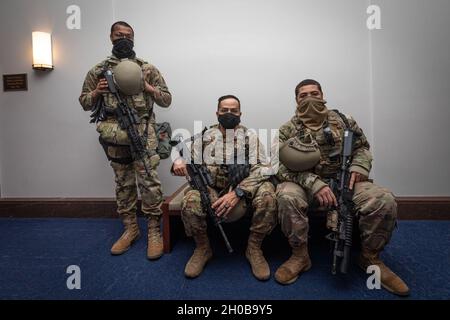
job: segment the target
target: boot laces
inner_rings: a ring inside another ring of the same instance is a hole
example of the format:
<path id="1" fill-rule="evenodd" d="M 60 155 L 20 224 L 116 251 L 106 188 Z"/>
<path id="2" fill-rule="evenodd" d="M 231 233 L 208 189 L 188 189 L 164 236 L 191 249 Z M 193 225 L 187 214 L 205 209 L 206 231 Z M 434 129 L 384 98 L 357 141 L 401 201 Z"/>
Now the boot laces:
<path id="1" fill-rule="evenodd" d="M 150 228 L 149 231 L 149 240 L 153 242 L 156 242 L 160 240 L 160 234 L 158 229 L 156 228 Z"/>
<path id="2" fill-rule="evenodd" d="M 249 248 L 249 254 L 252 259 L 256 264 L 260 264 L 266 262 L 261 249 L 255 248 Z"/>

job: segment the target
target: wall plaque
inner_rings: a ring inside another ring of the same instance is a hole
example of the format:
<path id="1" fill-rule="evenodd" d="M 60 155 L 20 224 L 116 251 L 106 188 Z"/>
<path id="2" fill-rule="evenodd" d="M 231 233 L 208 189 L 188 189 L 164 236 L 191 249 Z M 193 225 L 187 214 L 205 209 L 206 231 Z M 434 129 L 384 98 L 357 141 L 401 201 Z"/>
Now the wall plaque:
<path id="1" fill-rule="evenodd" d="M 3 90 L 4 92 L 11 91 L 27 91 L 28 89 L 27 79 L 27 75 L 26 73 L 24 74 L 11 74 L 3 75 Z"/>

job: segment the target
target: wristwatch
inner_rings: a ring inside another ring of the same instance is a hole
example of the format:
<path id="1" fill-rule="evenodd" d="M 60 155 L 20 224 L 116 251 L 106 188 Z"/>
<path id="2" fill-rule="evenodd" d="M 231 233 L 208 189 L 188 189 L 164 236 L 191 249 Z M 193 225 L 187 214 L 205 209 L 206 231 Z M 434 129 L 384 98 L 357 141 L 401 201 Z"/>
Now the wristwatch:
<path id="1" fill-rule="evenodd" d="M 245 196 L 245 192 L 238 186 L 234 189 L 234 191 L 238 198 L 241 198 Z"/>

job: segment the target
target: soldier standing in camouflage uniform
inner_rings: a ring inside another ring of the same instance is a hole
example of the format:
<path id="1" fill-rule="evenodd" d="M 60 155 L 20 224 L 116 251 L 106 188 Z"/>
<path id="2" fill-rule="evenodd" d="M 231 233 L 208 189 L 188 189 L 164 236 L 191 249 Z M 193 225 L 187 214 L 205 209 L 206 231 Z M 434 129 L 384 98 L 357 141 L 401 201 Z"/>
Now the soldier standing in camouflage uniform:
<path id="1" fill-rule="evenodd" d="M 270 269 L 261 249 L 264 237 L 272 231 L 276 224 L 276 211 L 275 188 L 262 173 L 263 164 L 259 161 L 250 162 L 250 175 L 242 180 L 235 189 L 228 188 L 230 180 L 226 165 L 220 165 L 230 159 L 230 152 L 247 149 L 245 145 L 250 143 L 251 152 L 256 152 L 258 160 L 261 160 L 262 154 L 260 145 L 257 139 L 253 140 L 254 144 L 244 138 L 249 134 L 245 126 L 239 125 L 241 113 L 239 99 L 234 96 L 224 96 L 219 99 L 217 114 L 220 125 L 213 126 L 204 133 L 202 150 L 213 150 L 211 161 L 207 161 L 203 158 L 211 175 L 214 184 L 210 191 L 212 206 L 219 218 L 233 215 L 233 209 L 238 208 L 238 203 L 247 202 L 253 209 L 252 221 L 246 254 L 251 266 L 253 275 L 260 280 L 266 280 L 270 278 Z M 200 194 L 197 190 L 190 190 L 185 193 L 182 203 L 182 218 L 185 228 L 186 234 L 194 238 L 196 245 L 195 251 L 185 267 L 185 275 L 190 278 L 194 278 L 200 275 L 207 261 L 211 259 L 212 253 L 207 234 L 207 219 L 206 214 L 202 209 Z M 180 158 L 175 161 L 172 169 L 175 175 L 182 176 L 187 176 L 185 160 Z M 230 136 L 233 147 L 226 148 L 226 143 L 221 144 L 225 139 L 230 142 Z M 192 161 L 196 160 L 195 147 L 194 149 Z"/>
<path id="2" fill-rule="evenodd" d="M 157 140 L 154 128 L 155 120 L 153 109 L 154 102 L 160 106 L 167 108 L 171 103 L 171 95 L 162 76 L 156 67 L 136 57 L 133 50 L 134 42 L 134 31 L 130 25 L 122 21 L 112 24 L 110 38 L 113 45 L 112 55 L 92 68 L 88 73 L 84 82 L 79 100 L 84 110 L 91 110 L 98 100 L 103 98 L 105 106 L 109 109 L 117 108 L 117 99 L 108 89 L 108 85 L 101 72 L 106 68 L 114 69 L 124 59 L 134 62 L 141 67 L 143 82 L 142 90 L 138 93 L 133 95 L 122 95 L 122 99 L 127 102 L 128 106 L 136 110 L 141 121 L 138 130 L 143 135 L 145 131 L 147 136 L 146 140 L 148 155 L 145 160 L 150 173 L 146 173 L 142 161 L 132 161 L 129 145 L 116 144 L 112 143 L 104 147 L 115 174 L 116 188 L 116 197 L 119 214 L 123 222 L 125 230 L 121 237 L 115 242 L 111 249 L 112 255 L 119 255 L 127 251 L 135 240 L 139 238 L 140 234 L 136 215 L 137 207 L 138 185 L 142 200 L 142 211 L 148 219 L 148 246 L 147 255 L 149 259 L 156 259 L 163 255 L 163 249 L 160 231 L 161 204 L 163 200 L 160 180 L 156 171 L 160 158 L 156 152 Z M 119 135 L 117 121 L 114 112 L 110 112 L 105 120 L 98 123 L 97 128 L 101 136 L 106 135 Z"/>
<path id="3" fill-rule="evenodd" d="M 369 144 L 363 132 L 352 118 L 327 109 L 320 84 L 313 80 L 308 79 L 301 82 L 295 89 L 296 99 L 298 106 L 294 117 L 280 128 L 280 146 L 290 138 L 308 133 L 317 142 L 320 153 L 320 159 L 311 170 L 300 172 L 294 172 L 281 163 L 277 177 L 282 183 L 277 186 L 278 215 L 282 230 L 286 236 L 292 248 L 292 256 L 276 272 L 275 276 L 277 281 L 283 284 L 293 283 L 301 272 L 306 271 L 312 266 L 307 250 L 308 222 L 307 209 L 315 202 L 324 207 L 337 206 L 337 200 L 327 183 L 331 177 L 335 177 L 339 171 L 341 164 L 340 157 L 334 152 L 342 150 L 343 132 L 346 127 L 345 117 L 350 128 L 356 135 L 351 167 L 350 189 L 354 190 L 353 200 L 359 220 L 359 228 L 362 241 L 362 249 L 359 260 L 359 266 L 365 270 L 370 265 L 376 265 L 380 267 L 381 273 L 381 283 L 384 288 L 398 295 L 409 295 L 408 286 L 380 260 L 379 255 L 390 239 L 396 222 L 397 214 L 397 206 L 393 194 L 388 190 L 369 182 L 368 178 L 371 168 L 372 156 L 369 150 Z M 331 136 L 325 132 L 325 128 L 331 129 Z M 332 141 L 327 140 L 327 136 L 332 137 Z M 280 153 L 280 161 L 283 162 Z"/>

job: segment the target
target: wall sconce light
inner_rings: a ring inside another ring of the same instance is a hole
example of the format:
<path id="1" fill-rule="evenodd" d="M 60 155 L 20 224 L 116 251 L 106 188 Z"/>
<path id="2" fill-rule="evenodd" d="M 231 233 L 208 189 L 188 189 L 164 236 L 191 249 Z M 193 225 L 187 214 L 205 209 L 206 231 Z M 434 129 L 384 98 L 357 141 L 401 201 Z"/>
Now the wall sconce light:
<path id="1" fill-rule="evenodd" d="M 38 70 L 53 70 L 52 43 L 51 33 L 41 32 L 32 32 L 33 61 L 32 68 Z"/>

